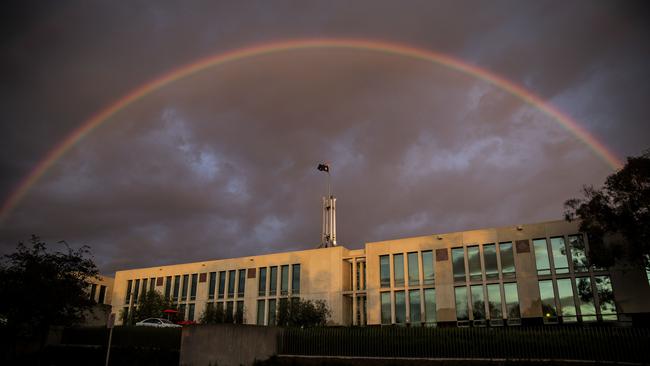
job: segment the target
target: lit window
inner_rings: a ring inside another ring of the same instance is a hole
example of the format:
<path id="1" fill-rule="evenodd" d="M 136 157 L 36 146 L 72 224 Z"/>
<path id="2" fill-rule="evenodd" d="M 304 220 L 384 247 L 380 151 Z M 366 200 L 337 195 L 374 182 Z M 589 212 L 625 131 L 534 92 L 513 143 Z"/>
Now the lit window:
<path id="1" fill-rule="evenodd" d="M 454 281 L 457 282 L 466 282 L 466 276 L 464 258 L 464 248 L 452 248 L 452 261 Z"/>
<path id="2" fill-rule="evenodd" d="M 538 275 L 551 275 L 550 264 L 547 245 L 546 239 L 534 239 L 533 242 L 534 249 L 536 262 L 536 266 Z"/>
<path id="3" fill-rule="evenodd" d="M 544 281 L 539 281 L 540 295 L 543 317 L 545 323 L 554 323 L 558 321 L 558 316 L 556 306 L 556 299 L 555 292 L 553 286 L 552 280 L 542 280 Z"/>
<path id="4" fill-rule="evenodd" d="M 497 255 L 496 248 L 496 244 L 487 244 L 483 246 L 483 252 L 485 268 L 486 278 L 489 279 L 497 279 L 498 277 Z"/>

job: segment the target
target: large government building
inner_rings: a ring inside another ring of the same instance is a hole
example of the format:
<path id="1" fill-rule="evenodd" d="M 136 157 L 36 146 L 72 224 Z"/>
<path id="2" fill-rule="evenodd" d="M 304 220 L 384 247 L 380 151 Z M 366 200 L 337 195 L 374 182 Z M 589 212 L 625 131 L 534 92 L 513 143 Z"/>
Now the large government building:
<path id="1" fill-rule="evenodd" d="M 186 319 L 196 321 L 208 305 L 225 311 L 238 321 L 248 324 L 274 325 L 279 304 L 294 297 L 325 301 L 331 310 L 331 325 L 367 325 L 510 326 L 526 324 L 645 320 L 650 312 L 650 285 L 647 273 L 641 268 L 596 268 L 590 265 L 585 254 L 588 244 L 575 223 L 553 221 L 541 223 L 448 233 L 368 243 L 361 249 L 352 250 L 336 245 L 335 237 L 324 236 L 329 245 L 316 249 L 120 271 L 116 273 L 111 301 L 113 312 L 130 312 L 146 291 L 154 289 L 176 303 Z"/>

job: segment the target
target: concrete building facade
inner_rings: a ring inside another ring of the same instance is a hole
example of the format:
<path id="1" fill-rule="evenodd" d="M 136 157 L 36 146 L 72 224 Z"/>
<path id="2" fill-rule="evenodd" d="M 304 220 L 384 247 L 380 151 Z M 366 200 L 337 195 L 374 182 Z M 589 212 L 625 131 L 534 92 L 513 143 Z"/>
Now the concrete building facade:
<path id="1" fill-rule="evenodd" d="M 589 265 L 585 254 L 589 247 L 585 236 L 579 233 L 577 223 L 554 221 L 534 224 L 466 231 L 367 243 L 363 249 L 352 250 L 339 246 L 299 251 L 120 271 L 116 272 L 112 300 L 113 312 L 130 312 L 145 291 L 155 290 L 175 302 L 186 319 L 197 320 L 208 305 L 223 309 L 237 322 L 266 325 L 275 324 L 279 303 L 294 297 L 315 300 L 325 300 L 332 312 L 330 323 L 334 325 L 380 325 L 401 324 L 413 326 L 503 326 L 530 323 L 563 323 L 631 320 L 646 317 L 650 312 L 650 283 L 643 268 L 624 268 L 598 269 Z"/>

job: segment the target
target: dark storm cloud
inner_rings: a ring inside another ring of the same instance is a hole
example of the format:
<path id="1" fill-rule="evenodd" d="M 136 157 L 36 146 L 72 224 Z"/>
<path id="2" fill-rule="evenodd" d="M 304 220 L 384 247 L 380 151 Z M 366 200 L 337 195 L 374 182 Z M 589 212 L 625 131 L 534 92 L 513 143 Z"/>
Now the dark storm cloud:
<path id="1" fill-rule="evenodd" d="M 34 232 L 49 240 L 91 244 L 102 270 L 108 274 L 116 269 L 310 248 L 318 245 L 320 197 L 325 191 L 325 177 L 314 169 L 318 161 L 331 161 L 339 211 L 339 239 L 345 246 L 356 247 L 367 241 L 560 218 L 563 200 L 575 195 L 582 184 L 599 184 L 610 170 L 595 154 L 550 118 L 520 100 L 480 80 L 439 66 L 395 56 L 350 50 L 300 50 L 258 57 L 214 68 L 172 84 L 131 105 L 79 143 L 47 173 L 0 227 L 3 253 Z M 649 145 L 647 96 L 649 89 L 647 8 L 633 3 L 603 2 L 332 2 L 162 3 L 95 3 L 62 1 L 55 6 L 9 9 L 4 27 L 0 105 L 3 111 L 0 191 L 4 197 L 53 145 L 98 110 L 149 79 L 204 56 L 269 40 L 341 36 L 403 42 L 452 55 L 493 71 L 533 90 L 578 120 L 622 154 L 636 154 Z"/>

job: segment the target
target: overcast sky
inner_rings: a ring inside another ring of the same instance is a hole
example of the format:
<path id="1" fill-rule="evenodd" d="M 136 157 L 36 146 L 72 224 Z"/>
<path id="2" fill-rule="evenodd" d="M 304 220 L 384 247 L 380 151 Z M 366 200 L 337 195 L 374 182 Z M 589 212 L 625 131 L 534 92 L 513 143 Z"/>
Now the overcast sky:
<path id="1" fill-rule="evenodd" d="M 398 56 L 351 49 L 313 49 L 282 52 L 218 66 L 175 82 L 124 109 L 76 145 L 47 172 L 0 225 L 0 254 L 9 252 L 35 232 L 56 249 L 58 240 L 89 245 L 103 274 L 122 269 L 313 248 L 320 244 L 320 198 L 326 191 L 326 176 L 315 169 L 319 162 L 330 161 L 337 204 L 339 243 L 350 248 L 361 248 L 365 242 L 454 231 L 561 219 L 564 200 L 576 196 L 583 184 L 600 185 L 613 169 L 568 131 L 534 107 L 484 81 L 435 64 Z M 644 1 L 229 1 L 22 1 L 3 5 L 0 39 L 0 198 L 4 202 L 17 185 L 53 147 L 95 113 L 151 79 L 204 57 L 260 43 L 310 38 L 353 38 L 398 43 L 446 54 L 484 68 L 530 90 L 576 120 L 620 157 L 639 154 L 650 146 L 650 13 Z"/>

